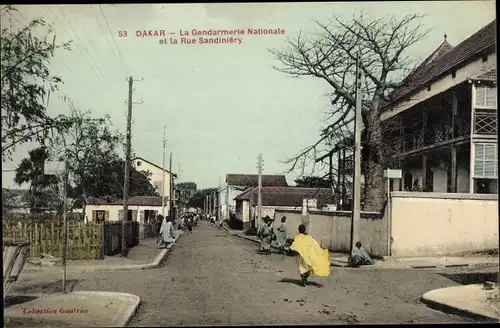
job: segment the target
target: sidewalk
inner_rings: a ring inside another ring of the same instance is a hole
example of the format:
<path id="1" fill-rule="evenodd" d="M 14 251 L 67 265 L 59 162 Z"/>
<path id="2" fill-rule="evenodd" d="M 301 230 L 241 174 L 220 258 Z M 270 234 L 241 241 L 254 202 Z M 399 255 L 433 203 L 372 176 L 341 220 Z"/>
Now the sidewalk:
<path id="1" fill-rule="evenodd" d="M 108 292 L 74 292 L 65 294 L 60 293 L 56 294 L 44 294 L 7 297 L 4 308 L 4 317 L 5 327 L 24 327 L 28 326 L 33 327 L 66 327 L 77 326 L 90 327 L 94 326 L 107 327 L 125 327 L 135 313 L 140 303 L 140 298 L 131 294 Z"/>
<path id="2" fill-rule="evenodd" d="M 456 256 L 439 256 L 437 257 L 425 257 L 403 258 L 387 258 L 383 260 L 374 260 L 374 265 L 370 266 L 363 266 L 359 269 L 371 268 L 380 269 L 423 269 L 446 268 L 465 267 L 481 265 L 499 266 L 499 261 L 498 257 L 490 256 L 464 256 L 460 257 Z M 332 266 L 343 267 L 347 266 L 348 257 L 347 254 L 331 253 L 330 256 L 330 261 Z"/>
<path id="3" fill-rule="evenodd" d="M 403 258 L 387 258 L 383 260 L 374 260 L 374 265 L 368 266 L 362 266 L 357 269 L 427 269 L 442 268 L 465 267 L 483 265 L 499 267 L 499 260 L 498 256 L 440 256 L 438 257 L 425 257 Z M 331 266 L 340 267 L 347 267 L 348 259 L 348 255 L 343 253 L 338 253 L 330 252 L 330 260 Z M 260 241 L 257 237 L 244 235 L 244 232 L 232 230 L 223 223 L 222 229 L 233 235 L 258 243 L 260 243 Z"/>
<path id="4" fill-rule="evenodd" d="M 151 269 L 159 267 L 164 260 L 175 243 L 182 233 L 182 231 L 175 231 L 175 238 L 174 242 L 166 248 L 159 248 L 156 243 L 157 239 L 153 238 L 144 239 L 136 246 L 131 248 L 126 259 L 118 256 L 105 257 L 105 260 L 71 260 L 67 261 L 67 273 L 78 272 L 86 272 L 100 270 L 118 270 L 141 269 Z M 21 275 L 23 278 L 43 272 L 60 272 L 63 266 L 45 267 L 37 266 L 27 263 L 26 264 Z"/>
<path id="5" fill-rule="evenodd" d="M 498 284 L 491 290 L 485 290 L 482 284 L 473 284 L 469 285 L 461 286 L 437 289 L 428 292 L 423 295 L 421 301 L 432 308 L 438 309 L 444 312 L 449 312 L 478 320 L 490 322 L 500 322 L 500 298 Z"/>

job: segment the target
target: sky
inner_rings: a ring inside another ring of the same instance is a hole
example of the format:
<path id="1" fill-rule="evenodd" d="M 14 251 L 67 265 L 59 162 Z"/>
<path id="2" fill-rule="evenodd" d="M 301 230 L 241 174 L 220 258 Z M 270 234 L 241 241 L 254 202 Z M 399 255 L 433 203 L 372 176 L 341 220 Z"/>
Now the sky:
<path id="1" fill-rule="evenodd" d="M 48 110 L 51 115 L 70 113 L 69 106 L 60 98 L 67 96 L 80 110 L 90 110 L 95 118 L 110 114 L 114 128 L 126 131 L 128 86 L 127 77 L 132 76 L 134 80 L 133 106 L 132 145 L 134 154 L 162 166 L 162 139 L 165 126 L 167 142 L 167 155 L 172 152 L 172 172 L 179 173 L 180 181 L 193 181 L 202 189 L 223 184 L 227 173 L 257 174 L 257 158 L 260 152 L 264 160 L 263 174 L 285 174 L 289 166 L 282 162 L 316 140 L 325 121 L 328 100 L 325 96 L 329 89 L 325 82 L 312 78 L 295 79 L 273 69 L 279 63 L 267 49 L 284 49 L 286 37 L 295 38 L 299 32 L 312 33 L 319 31 L 314 20 L 327 23 L 333 15 L 348 19 L 361 10 L 376 18 L 392 14 L 399 18 L 410 13 L 428 14 L 423 21 L 426 27 L 433 27 L 432 34 L 409 50 L 411 55 L 424 59 L 442 42 L 445 34 L 452 45 L 456 45 L 495 18 L 495 1 L 456 1 L 399 2 L 363 2 L 232 4 L 175 4 L 41 5 L 17 6 L 19 13 L 12 16 L 12 23 L 21 27 L 32 19 L 39 17 L 52 24 L 56 32 L 56 43 L 72 41 L 71 51 L 57 51 L 49 67 L 64 80 L 57 95 L 52 94 Z M 257 28 L 285 29 L 285 35 L 244 35 L 240 44 L 159 44 L 164 37 L 137 37 L 137 30 L 164 30 L 180 41 L 180 31 L 216 29 L 253 29 Z M 3 170 L 13 169 L 33 146 L 28 144 L 17 148 L 12 162 L 3 163 Z M 2 186 L 14 188 L 13 172 L 2 172 Z M 292 184 L 298 173 L 286 174 L 288 183 Z M 44 36 L 44 30 L 38 30 L 38 36 Z"/>

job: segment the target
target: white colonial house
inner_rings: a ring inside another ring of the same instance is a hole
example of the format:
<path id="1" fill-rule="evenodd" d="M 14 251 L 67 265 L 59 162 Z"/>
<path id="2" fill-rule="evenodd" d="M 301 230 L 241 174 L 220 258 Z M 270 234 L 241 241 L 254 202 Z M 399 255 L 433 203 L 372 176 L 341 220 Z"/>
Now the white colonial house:
<path id="1" fill-rule="evenodd" d="M 170 200 L 170 177 L 172 174 L 173 178 L 172 181 L 176 181 L 177 175 L 141 157 L 134 157 L 132 160 L 133 165 L 136 170 L 142 172 L 150 172 L 150 179 L 152 184 L 155 188 L 161 197 L 162 195 L 162 184 L 163 186 L 163 196 Z"/>
<path id="2" fill-rule="evenodd" d="M 119 221 L 123 216 L 123 199 L 99 198 L 90 197 L 88 200 L 85 210 L 85 221 L 90 222 L 101 223 L 107 221 Z M 128 199 L 128 221 L 137 221 L 142 224 L 152 223 L 152 221 L 157 215 L 162 213 L 162 199 L 158 196 L 135 196 Z M 165 213 L 168 213 L 168 202 L 165 200 Z"/>

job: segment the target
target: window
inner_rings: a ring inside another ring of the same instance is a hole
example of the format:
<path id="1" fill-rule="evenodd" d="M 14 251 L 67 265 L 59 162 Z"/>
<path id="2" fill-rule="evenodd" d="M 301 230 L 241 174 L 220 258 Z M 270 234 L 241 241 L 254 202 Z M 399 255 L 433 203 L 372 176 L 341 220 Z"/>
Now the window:
<path id="1" fill-rule="evenodd" d="M 143 164 L 142 163 L 141 161 L 137 161 L 136 164 L 137 167 L 139 167 Z"/>
<path id="2" fill-rule="evenodd" d="M 109 211 L 99 210 L 93 210 L 92 213 L 92 221 L 96 223 L 102 223 L 106 221 L 109 221 Z"/>
<path id="3" fill-rule="evenodd" d="M 431 85 L 430 83 L 427 87 L 427 91 L 431 91 Z"/>
<path id="4" fill-rule="evenodd" d="M 480 85 L 476 87 L 475 104 L 476 107 L 481 107 L 496 108 L 497 106 L 497 88 L 483 85 Z"/>
<path id="5" fill-rule="evenodd" d="M 497 144 L 495 143 L 475 143 L 475 155 L 474 174 L 474 178 L 483 179 L 494 179 L 498 177 Z"/>
<path id="6" fill-rule="evenodd" d="M 483 57 L 482 55 L 482 60 L 483 64 L 485 62 L 487 62 L 488 58 L 488 57 L 489 56 L 485 55 Z"/>
<path id="7" fill-rule="evenodd" d="M 452 75 L 451 73 L 453 79 L 456 78 L 456 71 L 452 71 Z"/>

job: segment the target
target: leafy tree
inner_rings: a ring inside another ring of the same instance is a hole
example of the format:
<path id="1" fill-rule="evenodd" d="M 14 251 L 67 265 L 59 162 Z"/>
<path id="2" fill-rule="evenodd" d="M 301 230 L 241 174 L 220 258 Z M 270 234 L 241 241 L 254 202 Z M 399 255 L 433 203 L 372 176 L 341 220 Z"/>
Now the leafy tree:
<path id="1" fill-rule="evenodd" d="M 22 160 L 18 167 L 16 169 L 16 174 L 14 180 L 17 184 L 30 183 L 29 191 L 30 207 L 32 213 L 41 211 L 47 208 L 52 208 L 59 200 L 57 196 L 58 194 L 58 185 L 60 180 L 57 176 L 44 174 L 44 164 L 49 156 L 48 150 L 44 147 L 40 147 L 29 151 L 29 157 Z"/>
<path id="2" fill-rule="evenodd" d="M 5 218 L 11 211 L 17 207 L 17 205 L 16 196 L 9 190 L 5 188 L 2 188 L 2 217 Z"/>
<path id="3" fill-rule="evenodd" d="M 314 188 L 330 188 L 330 182 L 327 180 L 321 177 L 311 176 L 307 176 L 295 180 L 295 182 L 297 187 Z"/>
<path id="4" fill-rule="evenodd" d="M 99 198 L 110 197 L 117 199 L 121 199 L 123 195 L 124 174 L 125 162 L 122 158 L 118 158 L 106 163 L 102 163 L 98 171 L 96 171 L 94 176 L 90 177 L 88 181 L 86 181 L 86 187 L 88 191 L 88 196 L 97 197 Z M 159 195 L 152 184 L 151 184 L 149 175 L 146 173 L 138 171 L 132 166 L 130 168 L 130 178 L 129 195 L 130 197 L 139 196 L 157 196 Z"/>
<path id="5" fill-rule="evenodd" d="M 192 182 L 181 182 L 176 185 L 176 187 L 180 192 L 180 203 L 183 205 L 188 204 L 190 199 L 194 196 L 197 190 L 197 186 L 196 183 Z"/>
<path id="6" fill-rule="evenodd" d="M 35 19 L 22 29 L 17 29 L 12 26 L 2 29 L 0 39 L 1 66 L 0 64 L 1 88 L 2 134 L 2 161 L 7 160 L 18 145 L 32 141 L 43 142 L 47 137 L 49 131 L 62 131 L 72 125 L 71 120 L 62 115 L 53 118 L 48 115 L 45 104 L 48 91 L 55 91 L 62 82 L 61 78 L 50 73 L 48 66 L 55 50 L 59 48 L 69 49 L 69 44 L 55 45 L 55 37 L 51 40 L 47 39 L 53 30 L 49 28 L 49 33 L 43 40 L 33 35 L 34 30 L 41 27 L 46 27 L 45 21 L 41 19 Z M 11 6 L 4 6 L 1 10 L 1 19 L 7 21 L 9 15 L 18 10 Z"/>
<path id="7" fill-rule="evenodd" d="M 327 126 L 322 129 L 319 140 L 285 162 L 291 165 L 290 171 L 297 169 L 298 164 L 304 166 L 310 160 L 319 157 L 322 150 L 328 151 L 336 144 L 352 137 L 355 102 L 356 59 L 360 54 L 360 70 L 364 76 L 359 83 L 363 91 L 362 118 L 364 128 L 362 138 L 362 170 L 365 180 L 364 194 L 366 201 L 366 210 L 381 210 L 384 200 L 383 171 L 387 165 L 382 137 L 383 128 L 380 118 L 382 106 L 390 100 L 389 94 L 395 89 L 404 85 L 403 77 L 414 67 L 415 62 L 405 54 L 409 48 L 427 36 L 429 31 L 422 28 L 421 15 L 411 14 L 399 19 L 392 17 L 367 19 L 361 14 L 354 16 L 348 23 L 336 17 L 328 24 L 317 23 L 321 32 L 309 38 L 301 34 L 294 40 L 288 40 L 288 48 L 284 50 L 271 50 L 271 52 L 282 65 L 277 70 L 294 77 L 308 76 L 321 79 L 331 87 L 331 108 Z"/>
<path id="8" fill-rule="evenodd" d="M 189 200 L 187 205 L 190 207 L 201 208 L 203 208 L 205 203 L 206 196 L 212 196 L 213 192 L 215 192 L 219 190 L 216 188 L 209 188 L 207 189 L 197 190 L 194 194 Z"/>
<path id="9" fill-rule="evenodd" d="M 53 138 L 51 145 L 53 156 L 64 160 L 67 164 L 71 183 L 73 187 L 70 192 L 76 203 L 85 209 L 86 201 L 92 186 L 96 183 L 95 176 L 99 172 L 109 163 L 118 159 L 117 150 L 121 143 L 122 137 L 120 133 L 112 130 L 112 123 L 109 116 L 98 118 L 92 117 L 90 112 L 84 112 L 77 110 L 71 101 L 66 98 L 63 99 L 68 101 L 72 113 L 71 118 L 73 125 L 66 131 Z"/>

